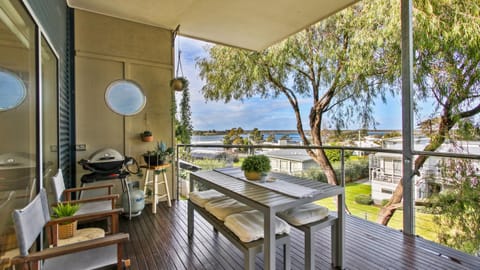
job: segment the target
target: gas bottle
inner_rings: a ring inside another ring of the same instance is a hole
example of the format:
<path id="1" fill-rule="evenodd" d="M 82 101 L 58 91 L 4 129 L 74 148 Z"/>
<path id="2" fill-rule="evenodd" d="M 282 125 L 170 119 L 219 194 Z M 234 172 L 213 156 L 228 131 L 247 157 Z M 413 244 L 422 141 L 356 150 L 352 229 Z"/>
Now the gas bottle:
<path id="1" fill-rule="evenodd" d="M 139 215 L 144 208 L 145 206 L 145 199 L 144 192 L 136 188 L 134 188 L 135 184 L 134 182 L 128 182 L 128 187 L 130 195 L 130 205 L 128 202 L 128 194 L 126 190 L 122 195 L 122 206 L 124 209 L 124 213 L 129 215 L 130 211 L 130 206 L 131 208 L 131 215 L 134 216 Z"/>

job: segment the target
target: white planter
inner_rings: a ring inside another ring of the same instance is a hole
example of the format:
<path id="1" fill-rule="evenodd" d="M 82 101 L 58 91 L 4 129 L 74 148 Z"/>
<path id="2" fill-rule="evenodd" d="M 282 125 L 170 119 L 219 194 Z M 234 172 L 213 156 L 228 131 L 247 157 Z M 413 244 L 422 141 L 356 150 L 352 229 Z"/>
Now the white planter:
<path id="1" fill-rule="evenodd" d="M 179 183 L 180 195 L 187 198 L 189 197 L 189 191 L 190 193 L 189 187 L 190 189 L 189 181 L 184 179 L 180 179 Z"/>

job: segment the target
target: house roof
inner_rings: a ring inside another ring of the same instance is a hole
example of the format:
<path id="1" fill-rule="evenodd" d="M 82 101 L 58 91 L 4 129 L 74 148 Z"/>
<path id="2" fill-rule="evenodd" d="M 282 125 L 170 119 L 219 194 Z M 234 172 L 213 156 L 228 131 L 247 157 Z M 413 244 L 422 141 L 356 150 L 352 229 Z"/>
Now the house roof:
<path id="1" fill-rule="evenodd" d="M 287 160 L 295 161 L 304 162 L 312 160 L 312 158 L 307 154 L 305 150 L 299 149 L 283 149 L 279 150 L 275 150 L 271 151 L 265 153 L 265 155 L 269 157 Z"/>
<path id="2" fill-rule="evenodd" d="M 260 0 L 244 0 L 240 1 L 232 0 L 204 0 L 200 1 L 186 0 L 144 0 L 140 1 L 120 0 L 101 1 L 97 0 L 67 0 L 68 6 L 74 8 L 160 27 L 173 30 L 180 24 L 179 34 L 190 37 L 226 45 L 258 51 L 264 49 L 309 26 L 360 0 Z"/>

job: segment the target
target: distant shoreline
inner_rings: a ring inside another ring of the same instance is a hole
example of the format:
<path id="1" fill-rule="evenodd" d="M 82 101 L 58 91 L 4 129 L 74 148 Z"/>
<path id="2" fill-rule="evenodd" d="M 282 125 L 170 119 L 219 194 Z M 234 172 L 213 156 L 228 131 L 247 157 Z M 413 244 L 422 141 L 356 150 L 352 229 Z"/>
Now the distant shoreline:
<path id="1" fill-rule="evenodd" d="M 211 130 L 195 130 L 193 131 L 193 135 L 198 135 L 202 136 L 211 135 L 224 135 L 229 131 L 227 130 L 217 130 L 213 129 Z M 268 134 L 275 133 L 298 133 L 298 131 L 296 130 L 260 130 L 261 133 L 270 133 Z M 398 131 L 398 132 L 402 131 L 400 129 L 396 130 L 397 129 L 376 129 L 372 130 L 365 130 L 369 133 L 386 133 Z M 342 130 L 342 132 L 357 132 L 360 130 L 358 129 L 350 130 L 346 129 L 348 130 Z M 249 133 L 253 131 L 254 130 L 244 130 L 244 134 Z M 305 132 L 309 133 L 311 131 L 309 130 L 305 130 Z M 336 131 L 334 130 L 326 130 L 329 131 Z"/>

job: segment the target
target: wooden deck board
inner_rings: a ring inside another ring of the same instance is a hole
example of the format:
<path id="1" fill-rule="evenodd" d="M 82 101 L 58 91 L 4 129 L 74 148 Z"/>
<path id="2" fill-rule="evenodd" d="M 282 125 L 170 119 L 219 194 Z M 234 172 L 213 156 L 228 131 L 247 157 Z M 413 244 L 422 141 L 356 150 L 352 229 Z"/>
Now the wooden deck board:
<path id="1" fill-rule="evenodd" d="M 131 259 L 132 269 L 173 269 L 178 270 L 189 269 L 243 269 L 243 255 L 236 247 L 220 234 L 214 233 L 211 225 L 199 215 L 195 215 L 195 229 L 193 241 L 189 244 L 187 234 L 187 201 L 175 201 L 170 209 L 165 203 L 159 203 L 156 215 L 151 214 L 151 206 L 147 206 L 141 216 L 121 220 L 120 227 L 121 231 L 130 233 L 130 240 L 124 247 L 125 254 Z M 475 257 L 447 248 L 417 237 L 406 236 L 398 231 L 353 217 L 346 216 L 345 269 L 380 269 L 409 269 L 480 269 L 480 258 Z M 316 233 L 317 252 L 316 257 L 317 269 L 332 269 L 330 262 L 330 232 L 328 228 Z M 304 254 L 303 249 L 303 233 L 293 228 L 291 233 L 292 261 L 292 269 L 303 269 Z M 282 269 L 281 248 L 277 248 L 277 269 Z M 263 269 L 263 256 L 259 254 L 256 258 L 257 269 Z M 455 259 L 454 260 L 438 255 L 438 252 Z M 457 259 L 460 263 L 453 261 Z"/>

